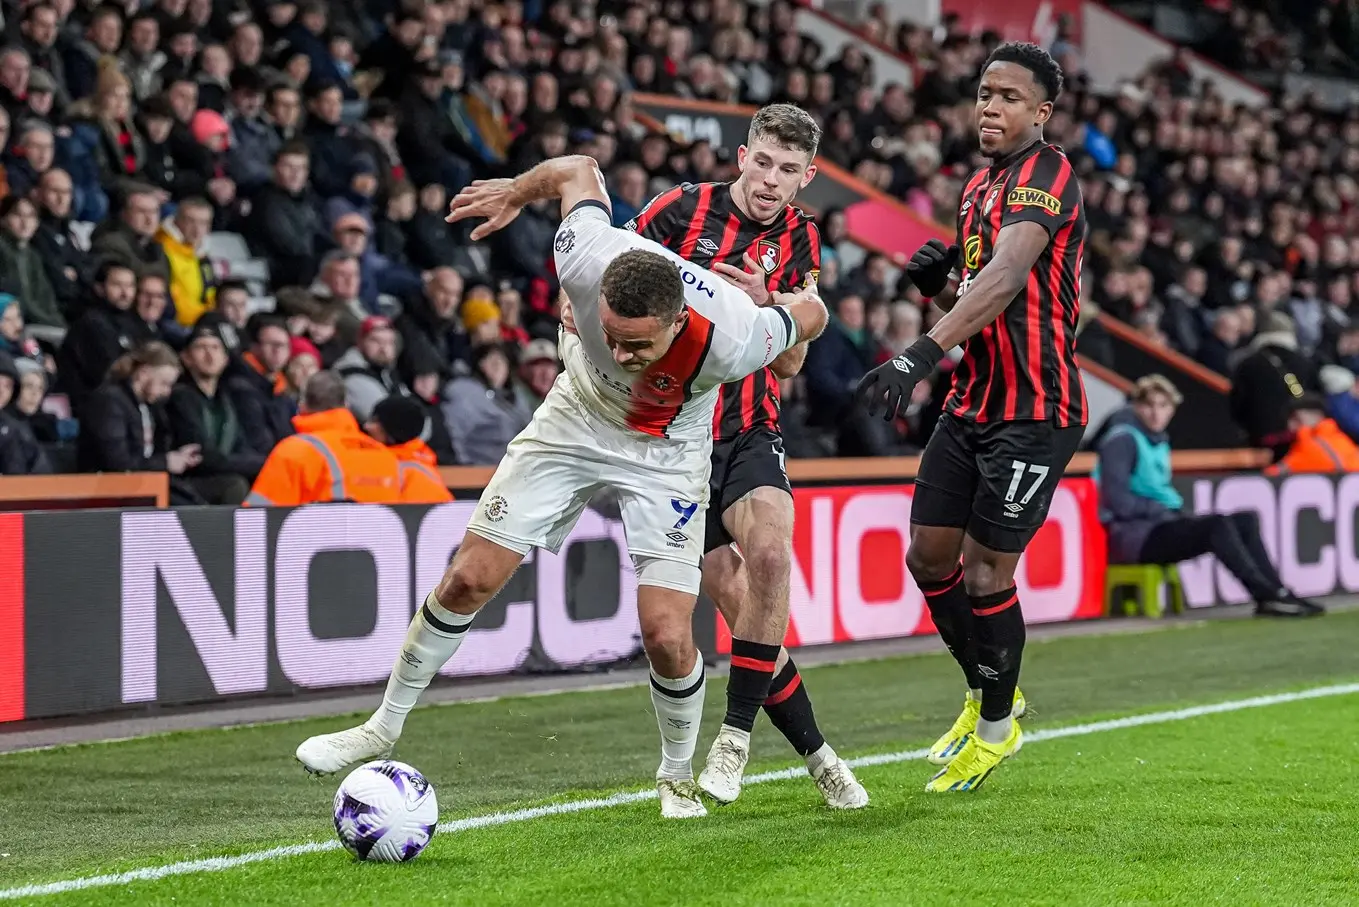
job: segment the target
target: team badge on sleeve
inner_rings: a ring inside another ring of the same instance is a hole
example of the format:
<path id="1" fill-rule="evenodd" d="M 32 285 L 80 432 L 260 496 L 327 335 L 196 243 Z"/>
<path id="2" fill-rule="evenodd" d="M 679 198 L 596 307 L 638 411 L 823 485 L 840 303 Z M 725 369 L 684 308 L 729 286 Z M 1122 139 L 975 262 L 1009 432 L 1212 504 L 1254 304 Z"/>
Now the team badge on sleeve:
<path id="1" fill-rule="evenodd" d="M 556 252 L 563 254 L 568 254 L 573 249 L 575 240 L 574 230 L 568 227 L 557 234 L 554 246 Z"/>

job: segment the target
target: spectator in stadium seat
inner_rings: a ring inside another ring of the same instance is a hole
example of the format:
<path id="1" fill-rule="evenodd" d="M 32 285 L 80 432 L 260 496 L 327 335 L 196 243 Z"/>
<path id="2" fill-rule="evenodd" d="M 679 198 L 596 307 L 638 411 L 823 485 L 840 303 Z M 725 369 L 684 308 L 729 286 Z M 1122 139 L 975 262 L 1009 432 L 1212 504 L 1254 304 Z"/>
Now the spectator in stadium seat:
<path id="1" fill-rule="evenodd" d="M 467 141 L 460 133 L 441 102 L 445 86 L 444 68 L 431 59 L 420 65 L 400 101 L 400 116 L 402 127 L 397 137 L 398 147 L 411 179 L 418 185 L 438 183 L 455 192 L 467 183 L 470 175 L 469 160 L 476 155 Z"/>
<path id="2" fill-rule="evenodd" d="M 176 347 L 182 344 L 189 331 L 175 323 L 169 296 L 169 281 L 165 272 L 155 269 L 147 269 L 140 274 L 137 283 L 137 293 L 133 308 L 135 316 L 132 329 L 133 345 L 141 345 L 157 339 Z"/>
<path id="3" fill-rule="evenodd" d="M 117 56 L 123 35 L 123 18 L 117 7 L 110 5 L 100 5 L 91 12 L 82 38 L 66 42 L 63 60 L 66 76 L 66 86 L 72 98 L 85 98 L 94 92 L 100 58 Z"/>
<path id="4" fill-rule="evenodd" d="M 167 472 L 177 477 L 200 462 L 202 453 L 194 445 L 171 448 L 169 429 L 163 407 L 180 373 L 179 359 L 171 348 L 160 342 L 153 342 L 135 348 L 118 359 L 110 370 L 108 380 L 91 395 L 81 419 L 78 452 L 79 469 L 86 472 Z"/>
<path id="5" fill-rule="evenodd" d="M 0 351 L 7 353 L 19 360 L 30 359 L 43 365 L 43 354 L 37 342 L 26 334 L 20 301 L 10 293 L 0 293 Z"/>
<path id="6" fill-rule="evenodd" d="M 499 343 L 502 335 L 499 309 L 486 283 L 478 279 L 465 290 L 459 313 L 469 343 L 475 346 Z"/>
<path id="7" fill-rule="evenodd" d="M 246 324 L 250 347 L 242 356 L 238 367 L 228 376 L 227 390 L 241 423 L 246 442 L 251 449 L 262 452 L 271 450 L 282 439 L 292 434 L 291 418 L 295 412 L 294 402 L 287 395 L 287 379 L 282 373 L 291 354 L 291 338 L 284 322 L 275 315 L 256 313 Z"/>
<path id="8" fill-rule="evenodd" d="M 139 100 L 145 100 L 161 91 L 162 81 L 161 71 L 168 61 L 167 55 L 158 49 L 161 37 L 161 27 L 157 17 L 147 10 L 143 10 L 132 17 L 128 23 L 126 41 L 118 62 L 122 70 L 126 73 L 135 97 Z"/>
<path id="9" fill-rule="evenodd" d="M 457 271 L 449 267 L 441 267 L 433 270 L 426 276 L 421 293 L 406 298 L 402 313 L 394 322 L 401 338 L 398 372 L 409 386 L 417 373 L 417 362 L 422 367 L 431 360 L 438 364 L 437 370 L 445 382 L 451 378 L 453 362 L 465 359 L 469 346 L 466 334 L 459 329 L 458 310 L 463 298 L 464 280 Z"/>
<path id="10" fill-rule="evenodd" d="M 402 503 L 423 504 L 436 504 L 451 501 L 453 497 L 437 471 L 437 456 L 425 440 L 431 431 L 430 418 L 418 400 L 404 395 L 386 397 L 375 406 L 371 418 L 363 427 L 368 434 L 388 447 L 400 462 L 401 496 Z"/>
<path id="11" fill-rule="evenodd" d="M 526 287 L 529 281 L 547 277 L 554 268 L 552 246 L 557 227 L 557 220 L 552 207 L 556 202 L 538 201 L 526 206 L 514 221 L 491 237 L 492 261 L 495 271 L 512 279 L 517 286 Z"/>
<path id="12" fill-rule="evenodd" d="M 283 371 L 288 383 L 288 394 L 295 400 L 300 401 L 302 392 L 310 378 L 322 369 L 322 356 L 318 349 L 308 338 L 295 336 L 291 339 L 289 360 Z"/>
<path id="13" fill-rule="evenodd" d="M 823 335 L 811 343 L 803 373 L 812 415 L 840 432 L 839 450 L 840 456 L 872 456 L 886 454 L 888 447 L 888 433 L 882 420 L 870 418 L 855 406 L 853 394 L 858 383 L 873 365 L 874 346 L 868 334 L 863 299 L 857 295 L 851 294 L 842 297 L 835 306 L 835 314 Z"/>
<path id="14" fill-rule="evenodd" d="M 290 142 L 281 146 L 275 158 L 272 183 L 262 189 L 254 200 L 245 235 L 253 251 L 268 260 L 271 278 L 276 286 L 308 286 L 317 274 L 316 238 L 321 235 L 320 219 L 308 188 L 309 154 L 306 145 L 299 142 Z"/>
<path id="15" fill-rule="evenodd" d="M 434 183 L 423 187 L 419 190 L 417 211 L 405 227 L 407 256 L 414 267 L 427 270 L 444 265 L 451 265 L 463 271 L 470 262 L 469 249 L 457 240 L 454 231 L 444 220 L 448 209 L 448 192 L 442 184 Z"/>
<path id="16" fill-rule="evenodd" d="M 357 214 L 363 219 L 370 230 L 375 216 L 374 199 L 378 191 L 378 167 L 375 158 L 365 150 L 353 155 L 349 183 L 341 194 L 326 200 L 323 209 L 323 220 L 333 228 L 344 214 Z"/>
<path id="17" fill-rule="evenodd" d="M 496 465 L 504 455 L 507 445 L 531 421 L 532 413 L 516 400 L 514 388 L 510 381 L 510 360 L 497 342 L 475 347 L 472 352 L 472 375 L 454 379 L 444 390 L 443 414 L 458 462 L 471 465 Z"/>
<path id="18" fill-rule="evenodd" d="M 1326 399 L 1319 393 L 1307 392 L 1300 397 L 1291 405 L 1288 426 L 1294 436 L 1286 454 L 1267 471 L 1273 474 L 1283 475 L 1297 473 L 1348 473 L 1359 472 L 1359 446 L 1345 432 L 1335 419 L 1328 416 Z"/>
<path id="19" fill-rule="evenodd" d="M 329 199 L 344 194 L 349 186 L 353 170 L 355 147 L 348 127 L 342 124 L 343 91 L 335 82 L 317 81 L 307 89 L 307 119 L 302 133 L 310 152 L 312 186 L 322 199 Z"/>
<path id="20" fill-rule="evenodd" d="M 407 251 L 406 229 L 416 213 L 416 189 L 409 181 L 402 179 L 393 183 L 386 202 L 385 211 L 376 214 L 374 218 L 374 229 L 373 244 L 376 251 L 393 263 L 412 268 Z"/>
<path id="21" fill-rule="evenodd" d="M 73 186 L 71 178 L 65 170 L 54 168 L 43 175 L 33 195 L 39 211 L 39 225 L 30 243 L 43 263 L 45 273 L 53 290 L 58 308 L 69 320 L 75 317 L 87 301 L 89 259 L 76 245 L 71 228 L 72 218 Z"/>
<path id="22" fill-rule="evenodd" d="M 118 180 L 134 178 L 143 168 L 146 158 L 145 141 L 133 118 L 132 102 L 133 90 L 128 76 L 105 60 L 99 73 L 95 93 L 91 101 L 88 122 L 97 131 L 98 141 L 94 143 L 92 149 L 98 163 L 100 182 L 105 186 L 114 186 Z M 83 112 L 84 106 L 82 102 L 71 109 L 73 115 Z"/>
<path id="23" fill-rule="evenodd" d="M 42 410 L 42 406 L 47 390 L 48 375 L 41 362 L 33 358 L 19 357 L 15 361 L 19 377 L 19 384 L 7 412 L 14 418 L 26 424 L 39 444 L 54 444 L 75 438 L 76 422 L 72 419 L 59 420 L 53 415 Z"/>
<path id="24" fill-rule="evenodd" d="M 412 376 L 407 383 L 413 399 L 419 402 L 425 411 L 430 429 L 427 442 L 441 465 L 453 465 L 458 463 L 443 414 L 444 401 L 442 392 L 447 383 L 443 375 L 446 365 L 429 353 L 413 357 L 411 362 Z"/>
<path id="25" fill-rule="evenodd" d="M 9 153 L 6 157 L 6 168 L 11 194 L 28 195 L 38 183 L 42 176 L 53 167 L 56 145 L 54 133 L 50 124 L 37 120 L 29 120 L 19 127 L 17 139 L 12 141 Z"/>
<path id="26" fill-rule="evenodd" d="M 322 371 L 310 378 L 303 392 L 300 414 L 293 420 L 298 434 L 285 440 L 271 451 L 245 502 L 247 506 L 295 506 L 311 503 L 350 500 L 362 503 L 396 503 L 400 501 L 400 461 L 387 447 L 363 432 L 353 414 L 344 408 L 345 388 L 342 379 L 332 371 Z"/>
<path id="27" fill-rule="evenodd" d="M 0 475 L 27 475 L 52 473 L 51 465 L 27 422 L 14 415 L 12 406 L 19 389 L 20 374 L 15 361 L 8 353 L 0 351 Z"/>
<path id="28" fill-rule="evenodd" d="M 31 62 L 28 52 L 21 47 L 11 46 L 0 50 L 0 105 L 10 114 L 11 123 L 21 119 L 25 108 L 23 98 L 27 95 L 28 83 L 31 72 Z"/>
<path id="29" fill-rule="evenodd" d="M 378 314 L 364 320 L 359 331 L 357 345 L 341 356 L 333 369 L 344 380 L 349 408 L 361 422 L 367 421 L 377 403 L 388 396 L 409 394 L 408 390 L 398 377 L 395 367 L 397 357 L 398 335 L 390 319 Z"/>
<path id="30" fill-rule="evenodd" d="M 67 322 L 58 305 L 55 294 L 38 251 L 30 243 L 38 227 L 38 214 L 36 205 L 27 197 L 11 195 L 0 201 L 0 285 L 20 299 L 24 317 L 27 324 L 63 328 L 67 327 Z"/>
<path id="31" fill-rule="evenodd" d="M 91 255 L 97 263 L 107 260 L 117 260 L 139 271 L 149 267 L 165 273 L 169 273 L 169 264 L 164 252 L 154 238 L 160 224 L 160 204 L 157 190 L 146 184 L 137 184 L 129 189 L 117 221 L 106 221 L 97 227 L 92 235 Z"/>
<path id="32" fill-rule="evenodd" d="M 1290 424 L 1292 404 L 1306 393 L 1319 390 L 1316 367 L 1298 351 L 1298 343 L 1291 319 L 1281 312 L 1271 312 L 1265 319 L 1264 329 L 1257 334 L 1246 347 L 1246 353 L 1231 374 L 1232 384 L 1228 402 L 1233 418 L 1245 431 L 1252 446 L 1270 448 L 1276 461 L 1286 454 L 1292 440 Z"/>
<path id="33" fill-rule="evenodd" d="M 126 264 L 116 261 L 107 261 L 100 266 L 95 279 L 94 291 L 95 301 L 78 316 L 69 329 L 57 354 L 59 379 L 69 397 L 73 412 L 80 417 L 88 396 L 106 380 L 110 366 L 122 355 L 133 348 L 136 315 L 131 311 L 137 295 L 137 280 L 134 270 Z"/>
<path id="34" fill-rule="evenodd" d="M 171 392 L 167 406 L 171 442 L 173 446 L 196 445 L 201 453 L 201 461 L 185 473 L 183 480 L 210 504 L 236 505 L 244 500 L 267 455 L 252 449 L 244 435 L 239 417 L 221 380 L 228 363 L 227 352 L 219 334 L 209 324 L 194 327 L 181 357 L 185 372 Z"/>
<path id="35" fill-rule="evenodd" d="M 199 324 L 206 318 L 215 327 L 222 339 L 231 360 L 237 359 L 243 351 L 247 321 L 249 316 L 249 305 L 250 295 L 245 282 L 238 279 L 226 279 L 217 287 L 215 297 L 215 308 L 200 317 Z"/>
<path id="36" fill-rule="evenodd" d="M 437 51 L 437 40 L 432 36 L 426 41 L 424 21 L 419 11 L 402 6 L 395 15 L 393 24 L 362 51 L 358 66 L 360 70 L 378 71 L 382 73 L 382 80 L 373 93 L 377 99 L 400 99 L 413 78 L 413 74 L 423 61 L 430 59 Z"/>
<path id="37" fill-rule="evenodd" d="M 232 72 L 226 113 L 231 130 L 231 145 L 227 158 L 227 174 L 234 180 L 241 196 L 248 198 L 269 183 L 274 157 L 282 141 L 263 116 L 263 105 L 266 82 L 257 69 L 249 66 L 237 66 Z"/>
<path id="38" fill-rule="evenodd" d="M 173 216 L 164 220 L 155 236 L 168 261 L 170 278 L 170 294 L 174 304 L 174 317 L 180 326 L 188 328 L 196 324 L 203 313 L 215 304 L 215 274 L 211 262 L 205 257 L 204 246 L 212 225 L 213 207 L 207 200 L 200 197 L 190 197 L 179 203 Z"/>
<path id="39" fill-rule="evenodd" d="M 1242 319 L 1238 310 L 1234 308 L 1222 308 L 1208 313 L 1209 328 L 1198 349 L 1197 360 L 1212 371 L 1224 375 L 1232 374 L 1234 364 L 1238 358 L 1242 340 L 1245 335 Z"/>
<path id="40" fill-rule="evenodd" d="M 1162 375 L 1149 375 L 1138 381 L 1130 397 L 1130 405 L 1110 416 L 1099 446 L 1097 476 L 1101 521 L 1107 529 L 1110 563 L 1176 564 L 1211 552 L 1253 596 L 1258 616 L 1307 616 L 1323 613 L 1323 607 L 1299 598 L 1287 589 L 1273 566 L 1261 538 L 1259 520 L 1252 511 L 1198 516 L 1182 515 L 1183 498 L 1173 486 L 1169 443 L 1166 431 L 1182 398 L 1175 386 Z"/>
<path id="41" fill-rule="evenodd" d="M 523 348 L 515 376 L 512 380 L 516 400 L 521 408 L 531 413 L 535 412 L 542 403 L 561 371 L 556 345 L 550 340 L 539 338 L 528 342 Z"/>

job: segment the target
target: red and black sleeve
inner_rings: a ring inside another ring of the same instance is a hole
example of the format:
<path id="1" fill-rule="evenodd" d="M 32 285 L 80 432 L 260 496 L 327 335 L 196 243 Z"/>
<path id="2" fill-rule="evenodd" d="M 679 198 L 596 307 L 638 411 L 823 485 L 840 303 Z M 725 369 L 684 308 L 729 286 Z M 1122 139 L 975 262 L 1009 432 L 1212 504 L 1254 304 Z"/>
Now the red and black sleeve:
<path id="1" fill-rule="evenodd" d="M 1078 216 L 1081 200 L 1079 181 L 1065 155 L 1049 145 L 1017 166 L 1014 176 L 1007 182 L 1001 226 L 1027 221 L 1041 224 L 1048 232 L 1050 237 L 1069 222 Z"/>
<path id="2" fill-rule="evenodd" d="M 694 203 L 694 193 L 686 191 L 692 187 L 684 183 L 654 197 L 626 227 L 644 237 L 675 250 L 683 240 L 693 215 Z"/>

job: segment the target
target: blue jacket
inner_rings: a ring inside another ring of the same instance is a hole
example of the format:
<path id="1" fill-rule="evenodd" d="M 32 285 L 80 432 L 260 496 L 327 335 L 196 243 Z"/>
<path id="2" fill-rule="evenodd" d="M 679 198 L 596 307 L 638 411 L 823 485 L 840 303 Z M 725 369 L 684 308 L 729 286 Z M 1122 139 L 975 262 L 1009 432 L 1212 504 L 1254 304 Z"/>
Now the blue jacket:
<path id="1" fill-rule="evenodd" d="M 1350 391 L 1327 395 L 1327 402 L 1328 412 L 1341 428 L 1350 438 L 1359 442 L 1359 397 L 1354 396 Z"/>
<path id="2" fill-rule="evenodd" d="M 1109 542 L 1109 558 L 1112 563 L 1137 563 L 1148 533 L 1157 525 L 1178 516 L 1184 500 L 1173 486 L 1168 437 L 1163 433 L 1151 434 L 1136 416 L 1130 406 L 1112 414 L 1097 449 L 1098 463 L 1094 476 L 1099 488 L 1100 519 L 1107 529 Z"/>
<path id="3" fill-rule="evenodd" d="M 825 415 L 827 421 L 834 423 L 846 415 L 853 402 L 853 392 L 858 382 L 873 365 L 871 352 L 858 345 L 832 317 L 831 323 L 822 335 L 810 344 L 803 372 L 810 403 L 814 411 Z"/>

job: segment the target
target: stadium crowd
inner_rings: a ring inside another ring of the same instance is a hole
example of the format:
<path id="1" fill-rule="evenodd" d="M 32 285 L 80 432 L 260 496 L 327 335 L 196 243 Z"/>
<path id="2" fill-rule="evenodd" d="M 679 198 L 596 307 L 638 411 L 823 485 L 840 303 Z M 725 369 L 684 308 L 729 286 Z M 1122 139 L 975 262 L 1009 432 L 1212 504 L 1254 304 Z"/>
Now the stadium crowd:
<path id="1" fill-rule="evenodd" d="M 41 1 L 6 9 L 0 78 L 0 472 L 163 469 L 175 475 L 177 500 L 234 503 L 278 441 L 292 433 L 301 387 L 318 368 L 338 371 L 360 424 L 386 396 L 409 396 L 426 409 L 428 442 L 439 463 L 494 464 L 557 376 L 554 209 L 536 206 L 484 244 L 442 220 L 450 195 L 473 179 L 514 174 L 545 158 L 573 151 L 594 156 L 607 174 L 619 225 L 674 182 L 733 178 L 732 150 L 650 134 L 633 117 L 629 93 L 643 90 L 717 101 L 800 103 L 825 125 L 824 156 L 939 222 L 951 225 L 963 179 L 978 162 L 971 118 L 978 67 L 997 39 L 895 25 L 878 9 L 864 28 L 913 63 L 915 84 L 874 86 L 871 60 L 853 43 L 829 61 L 815 37 L 797 33 L 791 4 L 747 5 L 735 0 L 612 0 L 594 4 L 408 0 L 401 3 L 162 0 L 144 6 Z M 1302 383 L 1354 411 L 1346 427 L 1359 434 L 1359 326 L 1347 314 L 1358 287 L 1359 112 L 1332 114 L 1291 102 L 1255 112 L 1232 107 L 1200 88 L 1174 59 L 1106 98 L 1085 86 L 1073 48 L 1058 37 L 1070 84 L 1047 131 L 1081 172 L 1092 228 L 1087 265 L 1087 314 L 1100 308 L 1226 375 L 1258 366 L 1261 352 L 1290 356 Z M 908 451 L 923 445 L 942 402 L 946 381 L 921 384 L 907 418 L 881 431 L 841 418 L 856 380 L 928 328 L 932 312 L 882 255 L 842 270 L 845 217 L 830 210 L 819 217 L 825 247 L 820 284 L 837 317 L 784 392 L 789 453 L 863 455 Z M 222 231 L 240 234 L 268 270 L 268 283 L 235 275 L 208 247 Z M 1098 326 L 1082 334 L 1082 354 L 1108 361 Z M 1266 440 L 1288 416 L 1284 400 L 1269 425 L 1246 425 L 1253 440 Z M 1238 405 L 1244 422 L 1261 407 L 1253 396 Z M 144 355 L 154 341 L 180 355 Z M 1268 380 L 1247 394 L 1276 393 Z"/>

